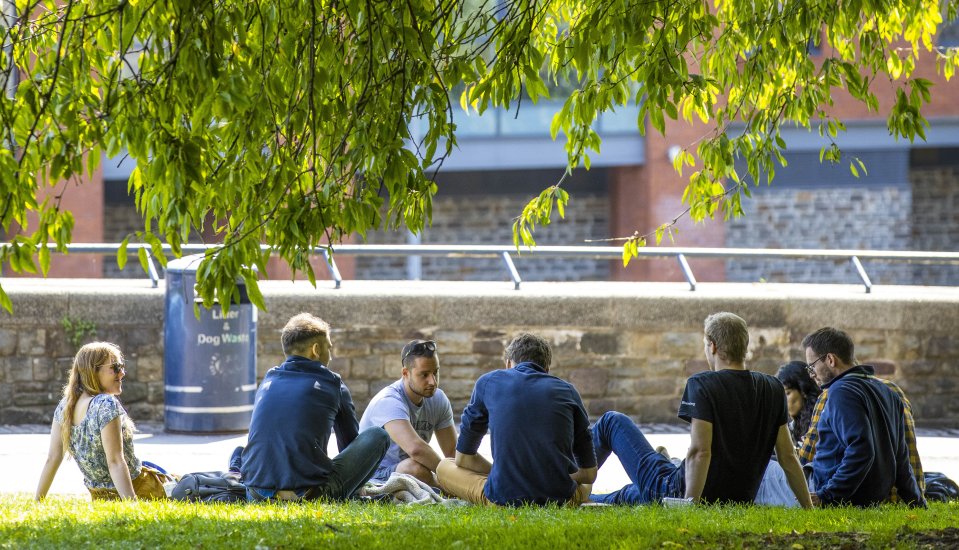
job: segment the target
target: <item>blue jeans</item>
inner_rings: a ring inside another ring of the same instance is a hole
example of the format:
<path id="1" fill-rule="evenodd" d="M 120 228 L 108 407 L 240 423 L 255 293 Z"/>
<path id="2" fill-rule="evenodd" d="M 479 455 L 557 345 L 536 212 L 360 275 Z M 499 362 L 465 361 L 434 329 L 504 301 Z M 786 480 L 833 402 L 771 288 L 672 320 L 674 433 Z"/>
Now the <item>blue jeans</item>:
<path id="1" fill-rule="evenodd" d="M 381 482 L 386 482 L 396 470 L 398 463 L 383 467 L 378 466 L 373 474 L 370 479 L 374 481 Z"/>
<path id="2" fill-rule="evenodd" d="M 660 501 L 664 497 L 671 496 L 682 497 L 684 492 L 680 468 L 676 466 L 666 457 L 655 451 L 639 428 L 624 414 L 613 411 L 604 414 L 592 428 L 593 441 L 598 466 L 602 466 L 611 453 L 616 454 L 632 483 L 612 493 L 601 495 L 590 495 L 590 501 L 612 504 L 641 504 Z"/>
<path id="3" fill-rule="evenodd" d="M 325 481 L 320 486 L 296 491 L 296 497 L 308 500 L 322 499 L 335 500 L 344 500 L 351 497 L 369 480 L 380 464 L 390 444 L 390 439 L 386 431 L 380 427 L 373 427 L 363 431 L 344 449 L 332 460 L 332 470 Z M 277 492 L 247 487 L 247 500 L 252 501 L 267 500 L 273 498 Z"/>

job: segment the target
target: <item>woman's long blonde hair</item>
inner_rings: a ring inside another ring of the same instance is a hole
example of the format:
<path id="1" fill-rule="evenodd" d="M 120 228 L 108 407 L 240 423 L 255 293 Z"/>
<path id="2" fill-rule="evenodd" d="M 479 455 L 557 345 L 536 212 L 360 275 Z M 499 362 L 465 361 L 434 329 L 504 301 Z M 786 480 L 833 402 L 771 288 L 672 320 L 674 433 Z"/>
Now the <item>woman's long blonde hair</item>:
<path id="1" fill-rule="evenodd" d="M 73 361 L 68 381 L 63 390 L 63 395 L 65 402 L 61 427 L 61 438 L 65 454 L 70 455 L 70 438 L 74 411 L 79 397 L 85 392 L 92 396 L 103 393 L 97 374 L 98 367 L 115 361 L 123 363 L 123 356 L 119 347 L 114 344 L 106 342 L 91 342 L 81 347 L 77 353 Z M 121 426 L 124 431 L 132 433 L 134 424 L 125 416 Z"/>

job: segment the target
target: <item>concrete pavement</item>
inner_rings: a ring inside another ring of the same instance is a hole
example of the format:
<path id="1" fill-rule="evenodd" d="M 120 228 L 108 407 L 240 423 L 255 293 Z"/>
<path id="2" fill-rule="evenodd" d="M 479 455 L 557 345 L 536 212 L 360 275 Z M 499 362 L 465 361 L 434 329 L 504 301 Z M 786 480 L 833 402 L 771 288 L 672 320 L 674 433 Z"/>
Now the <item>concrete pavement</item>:
<path id="1" fill-rule="evenodd" d="M 198 471 L 225 470 L 230 454 L 235 447 L 246 443 L 247 434 L 229 435 L 188 435 L 164 433 L 161 426 L 140 426 L 142 433 L 135 436 L 136 456 L 160 465 L 169 471 L 180 474 Z M 40 426 L 0 426 L 0 493 L 34 493 L 45 459 L 50 440 L 49 433 L 41 433 L 48 428 Z M 918 447 L 925 471 L 941 471 L 954 480 L 959 480 L 959 430 L 919 430 Z M 644 426 L 651 444 L 664 446 L 675 456 L 684 456 L 689 444 L 689 435 L 680 427 L 665 425 Z M 75 463 L 65 460 L 61 465 L 50 491 L 50 495 L 87 495 L 80 472 Z M 600 470 L 594 488 L 595 492 L 608 492 L 619 488 L 629 482 L 628 477 L 614 455 Z M 489 438 L 487 436 L 479 452 L 490 458 Z M 335 438 L 331 438 L 329 451 L 332 457 L 336 452 Z M 439 449 L 434 438 L 433 447 Z"/>

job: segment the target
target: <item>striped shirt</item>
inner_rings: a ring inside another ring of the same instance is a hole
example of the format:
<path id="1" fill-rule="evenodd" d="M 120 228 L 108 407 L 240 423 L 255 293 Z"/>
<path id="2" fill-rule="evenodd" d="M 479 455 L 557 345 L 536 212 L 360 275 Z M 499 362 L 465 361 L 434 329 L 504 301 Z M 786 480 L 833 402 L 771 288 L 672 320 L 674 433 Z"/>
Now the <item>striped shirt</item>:
<path id="1" fill-rule="evenodd" d="M 920 492 L 924 494 L 925 490 L 925 481 L 920 457 L 918 452 L 915 431 L 915 425 L 911 405 L 901 388 L 892 381 L 876 377 L 872 375 L 856 375 L 867 378 L 873 378 L 882 382 L 899 397 L 904 406 L 905 426 L 905 434 L 909 451 L 909 458 Z M 817 425 L 826 403 L 828 395 L 828 388 L 824 388 L 817 401 L 811 417 L 810 426 L 799 448 L 799 457 L 804 464 L 812 462 L 815 456 L 819 435 L 817 429 Z M 894 486 L 890 495 L 890 502 L 898 502 L 898 497 Z"/>

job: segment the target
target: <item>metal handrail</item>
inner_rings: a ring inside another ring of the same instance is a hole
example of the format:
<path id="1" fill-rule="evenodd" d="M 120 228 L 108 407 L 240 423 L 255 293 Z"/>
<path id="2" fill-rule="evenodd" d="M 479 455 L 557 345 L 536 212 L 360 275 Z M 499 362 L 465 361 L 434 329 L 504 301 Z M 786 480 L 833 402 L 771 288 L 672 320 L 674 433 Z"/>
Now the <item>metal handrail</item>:
<path id="1" fill-rule="evenodd" d="M 343 280 L 332 255 L 371 256 L 436 256 L 454 258 L 500 258 L 518 291 L 522 281 L 512 257 L 569 258 L 587 258 L 599 260 L 622 260 L 622 248 L 615 246 L 540 246 L 530 249 L 504 245 L 370 245 L 343 244 L 332 247 L 316 247 L 314 253 L 327 259 L 327 267 L 338 289 Z M 648 247 L 637 250 L 637 259 L 664 258 L 676 258 L 692 292 L 696 289 L 697 282 L 687 259 L 700 258 L 756 258 L 769 259 L 850 261 L 868 294 L 873 285 L 861 261 L 886 261 L 916 264 L 934 264 L 959 265 L 959 252 L 842 250 L 719 248 Z M 119 243 L 73 243 L 66 245 L 68 253 L 116 254 L 120 247 Z M 149 275 L 154 287 L 158 286 L 159 277 L 156 270 L 150 244 L 130 243 L 127 248 L 128 255 L 136 255 L 141 248 L 147 251 Z M 203 253 L 222 245 L 185 244 L 180 247 L 183 254 Z M 162 245 L 163 252 L 172 252 L 170 245 Z M 263 251 L 272 250 L 266 245 L 260 245 Z M 9 247 L 10 243 L 0 243 L 0 247 Z M 56 245 L 48 244 L 50 250 L 56 250 Z"/>

